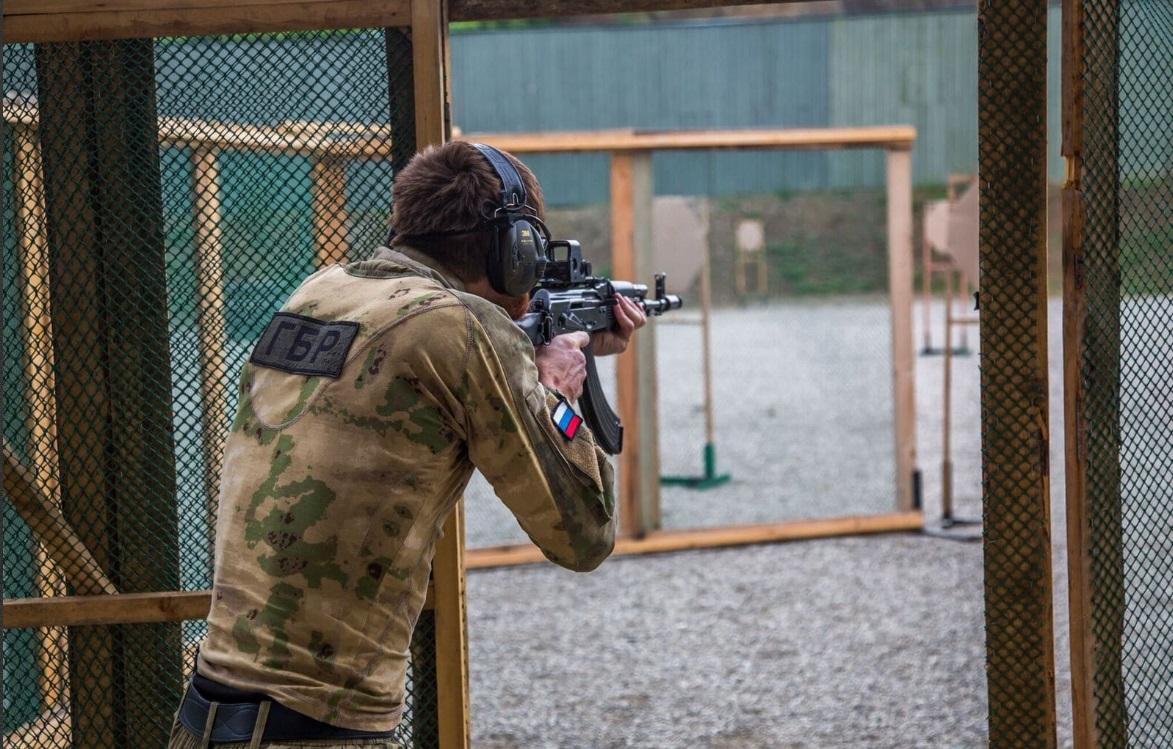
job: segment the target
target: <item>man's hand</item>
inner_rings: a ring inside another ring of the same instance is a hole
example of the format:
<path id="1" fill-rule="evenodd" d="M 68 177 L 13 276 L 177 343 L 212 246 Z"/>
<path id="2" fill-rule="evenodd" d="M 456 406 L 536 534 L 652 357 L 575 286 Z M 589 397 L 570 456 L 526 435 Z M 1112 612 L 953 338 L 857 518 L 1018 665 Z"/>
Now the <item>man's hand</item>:
<path id="1" fill-rule="evenodd" d="M 646 324 L 647 319 L 642 307 L 621 294 L 616 294 L 617 303 L 614 308 L 614 314 L 616 325 L 611 330 L 594 332 L 591 336 L 593 353 L 598 356 L 617 354 L 625 351 L 635 331 Z"/>
<path id="2" fill-rule="evenodd" d="M 539 373 L 539 380 L 545 385 L 558 391 L 569 400 L 576 402 L 581 395 L 586 374 L 586 358 L 581 349 L 592 341 L 586 332 L 574 332 L 557 336 L 547 345 L 537 347 L 535 360 Z"/>

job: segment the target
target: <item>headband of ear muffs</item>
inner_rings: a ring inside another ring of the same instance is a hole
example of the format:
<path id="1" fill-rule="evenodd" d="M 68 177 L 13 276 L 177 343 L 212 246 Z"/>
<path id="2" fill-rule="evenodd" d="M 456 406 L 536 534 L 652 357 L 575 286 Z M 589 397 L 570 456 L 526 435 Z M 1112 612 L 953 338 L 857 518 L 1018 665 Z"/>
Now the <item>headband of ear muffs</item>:
<path id="1" fill-rule="evenodd" d="M 486 266 L 487 277 L 495 291 L 510 296 L 520 296 L 530 291 L 544 274 L 547 257 L 546 252 L 547 237 L 545 225 L 532 214 L 532 208 L 528 206 L 525 187 L 520 175 L 508 158 L 498 150 L 485 144 L 473 143 L 473 147 L 481 153 L 494 169 L 502 183 L 500 205 L 485 219 L 494 229 Z"/>
<path id="2" fill-rule="evenodd" d="M 510 296 L 521 296 L 531 291 L 544 274 L 547 261 L 548 230 L 529 205 L 525 187 L 520 175 L 508 158 L 495 147 L 473 142 L 472 146 L 485 157 L 501 181 L 502 189 L 498 206 L 490 205 L 476 226 L 470 228 L 415 234 L 398 234 L 392 228 L 387 240 L 390 245 L 397 236 L 407 241 L 414 239 L 429 239 L 489 231 L 491 235 L 490 249 L 486 261 L 486 275 L 492 287 L 500 293 Z"/>

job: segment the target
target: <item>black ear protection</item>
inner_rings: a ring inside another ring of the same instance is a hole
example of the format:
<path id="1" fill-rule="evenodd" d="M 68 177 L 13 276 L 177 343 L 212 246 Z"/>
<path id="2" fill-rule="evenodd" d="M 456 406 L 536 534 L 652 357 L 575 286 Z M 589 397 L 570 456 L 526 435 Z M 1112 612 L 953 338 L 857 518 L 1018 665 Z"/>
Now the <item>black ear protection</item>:
<path id="1" fill-rule="evenodd" d="M 528 204 L 524 182 L 512 163 L 498 150 L 488 145 L 473 143 L 474 147 L 488 160 L 502 182 L 501 205 L 492 208 L 492 214 L 485 217 L 486 223 L 498 230 L 492 232 L 492 241 L 487 263 L 487 276 L 493 288 L 499 292 L 511 296 L 520 296 L 529 292 L 543 275 L 547 261 L 546 248 L 549 238 L 547 229 Z"/>
<path id="2" fill-rule="evenodd" d="M 547 260 L 547 245 L 550 238 L 548 229 L 536 215 L 534 208 L 528 205 L 525 187 L 520 175 L 508 158 L 494 147 L 477 143 L 470 144 L 481 153 L 493 168 L 503 185 L 498 205 L 487 204 L 479 223 L 473 228 L 413 235 L 398 235 L 409 241 L 413 238 L 426 239 L 488 231 L 491 235 L 490 249 L 486 261 L 486 274 L 491 285 L 497 292 L 510 296 L 520 296 L 532 290 L 544 273 Z M 393 229 L 388 244 L 396 236 Z"/>

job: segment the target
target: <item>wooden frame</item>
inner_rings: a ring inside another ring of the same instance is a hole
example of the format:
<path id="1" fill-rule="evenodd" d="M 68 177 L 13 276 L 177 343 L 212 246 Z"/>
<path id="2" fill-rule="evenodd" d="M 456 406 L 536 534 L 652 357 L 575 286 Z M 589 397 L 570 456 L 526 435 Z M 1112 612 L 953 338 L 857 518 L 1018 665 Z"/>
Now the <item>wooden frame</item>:
<path id="1" fill-rule="evenodd" d="M 912 215 L 910 151 L 916 137 L 915 127 L 898 125 L 854 128 L 756 129 L 682 131 L 656 131 L 629 129 L 535 133 L 490 133 L 462 134 L 460 139 L 485 143 L 515 153 L 567 153 L 604 150 L 611 154 L 613 265 L 617 276 L 643 279 L 650 275 L 651 238 L 635 232 L 641 224 L 650 233 L 652 192 L 650 154 L 657 150 L 786 148 L 791 149 L 879 148 L 887 153 L 889 283 L 892 312 L 892 362 L 897 480 L 895 521 L 903 530 L 910 515 L 921 517 L 914 494 L 916 466 L 914 356 L 912 321 Z M 628 431 L 620 461 L 619 501 L 622 519 L 621 535 L 630 539 L 666 536 L 659 532 L 659 454 L 655 431 L 639 428 L 641 424 L 657 423 L 653 325 L 641 332 L 633 349 L 621 356 L 617 364 L 620 414 Z M 529 543 L 520 545 L 512 552 L 503 547 L 467 550 L 468 564 L 476 567 L 532 559 Z M 714 546 L 737 542 L 724 540 L 744 537 L 721 528 L 679 532 L 694 540 L 709 535 Z M 828 535 L 842 535 L 840 527 L 811 520 L 811 532 L 825 530 Z M 776 540 L 784 540 L 793 529 L 785 523 Z M 628 543 L 629 554 L 653 547 Z"/>
<path id="2" fill-rule="evenodd" d="M 2 628 L 6 630 L 77 626 L 152 623 L 205 619 L 211 604 L 211 590 L 198 591 L 172 591 L 156 593 L 74 596 L 60 596 L 45 598 L 5 599 Z M 434 586 L 430 585 L 427 591 L 424 609 L 433 609 L 435 605 Z"/>
<path id="3" fill-rule="evenodd" d="M 1074 747 L 1084 749 L 1124 745 L 1130 739 L 1125 674 L 1125 613 L 1127 606 L 1124 542 L 1128 533 L 1122 517 L 1121 400 L 1128 379 L 1122 380 L 1121 299 L 1120 154 L 1120 4 L 1115 0 L 1065 0 L 1063 4 L 1063 83 L 1062 150 L 1067 165 L 1063 197 L 1063 342 L 1068 588 Z"/>
<path id="4" fill-rule="evenodd" d="M 922 512 L 914 511 L 837 517 L 833 518 L 718 527 L 693 530 L 652 531 L 639 538 L 618 538 L 612 556 L 668 552 L 847 536 L 920 531 L 923 525 Z M 478 548 L 466 553 L 468 568 L 473 569 L 545 562 L 545 558 L 538 548 L 529 544 Z"/>
<path id="5" fill-rule="evenodd" d="M 55 42 L 159 36 L 198 35 L 370 27 L 400 27 L 412 25 L 414 0 L 208 0 L 111 0 L 101 3 L 89 3 L 82 0 L 8 0 L 3 7 L 6 42 Z M 636 0 L 628 2 L 617 0 L 459 0 L 451 6 L 450 19 L 459 21 L 608 14 L 699 8 L 720 5 L 750 4 L 754 0 Z"/>
<path id="6" fill-rule="evenodd" d="M 243 6 L 216 0 L 174 3 L 122 0 L 96 7 L 68 0 L 28 3 L 18 1 L 5 7 L 7 42 L 41 42 L 205 33 L 291 30 L 362 26 L 410 26 L 417 147 L 445 140 L 448 132 L 447 9 L 442 0 L 413 0 L 376 4 L 348 0 L 246 1 Z M 194 205 L 201 390 L 205 402 L 204 433 L 221 431 L 225 404 L 216 377 L 223 350 L 227 322 L 223 296 L 219 153 L 230 149 L 306 156 L 312 161 L 311 186 L 318 263 L 345 260 L 344 176 L 346 159 L 392 159 L 390 135 L 386 128 L 363 128 L 371 137 L 344 125 L 314 128 L 305 122 L 270 127 L 158 117 L 158 143 L 191 149 Z M 27 472 L 5 445 L 5 491 L 31 523 L 46 550 L 46 570 L 66 574 L 78 590 L 102 591 L 106 594 L 5 600 L 3 628 L 69 628 L 90 625 L 171 623 L 205 617 L 210 604 L 210 591 L 119 594 L 55 504 L 50 477 Z M 439 742 L 444 749 L 468 747 L 468 685 L 461 519 L 459 511 L 445 524 L 446 536 L 438 546 L 425 608 L 434 611 Z M 45 223 L 40 154 L 34 133 L 41 116 L 31 104 L 8 102 L 4 114 L 28 148 L 19 148 L 14 171 L 21 173 L 25 204 L 18 216 L 38 238 Z M 50 278 L 37 241 L 23 243 L 22 266 L 26 288 Z M 214 497 L 223 446 L 211 439 L 205 446 L 208 496 Z M 48 419 L 48 427 L 33 425 L 33 436 L 55 450 L 51 399 L 33 415 L 38 424 Z M 24 316 L 50 324 L 47 297 L 32 296 Z M 52 347 L 35 355 L 35 365 L 52 371 Z M 57 699 L 45 684 L 45 699 Z"/>
<path id="7" fill-rule="evenodd" d="M 1084 330 L 1087 316 L 1082 274 L 1083 204 L 1080 188 L 1083 132 L 1083 65 L 1082 0 L 1064 0 L 1062 8 L 1062 154 L 1066 161 L 1066 177 L 1062 200 L 1063 222 L 1062 249 L 1063 287 L 1063 357 L 1065 440 L 1065 471 L 1069 624 L 1073 730 L 1074 749 L 1095 749 L 1099 744 L 1095 704 L 1095 649 L 1090 572 L 1090 531 L 1086 505 L 1086 448 L 1080 436 L 1083 429 L 1083 379 L 1081 375 Z"/>

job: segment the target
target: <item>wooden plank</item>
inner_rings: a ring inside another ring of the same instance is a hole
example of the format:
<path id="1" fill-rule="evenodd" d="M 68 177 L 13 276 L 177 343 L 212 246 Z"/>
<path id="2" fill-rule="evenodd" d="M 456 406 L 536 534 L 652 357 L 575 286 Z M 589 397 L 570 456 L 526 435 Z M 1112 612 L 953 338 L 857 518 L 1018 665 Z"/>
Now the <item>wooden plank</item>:
<path id="1" fill-rule="evenodd" d="M 701 272 L 700 287 L 701 312 L 700 317 L 702 345 L 702 363 L 705 434 L 706 450 L 715 449 L 715 413 L 713 387 L 711 327 L 712 304 L 711 299 L 711 236 L 710 241 L 706 242 Z"/>
<path id="2" fill-rule="evenodd" d="M 17 241 L 22 310 L 26 334 L 25 365 L 28 447 L 36 485 L 28 489 L 51 514 L 47 529 L 66 530 L 75 537 L 60 512 L 59 469 L 57 457 L 56 408 L 51 313 L 48 271 L 49 262 L 45 231 L 45 202 L 42 163 L 34 129 L 27 125 L 13 127 L 14 231 Z M 43 704 L 50 708 L 62 698 L 62 674 L 56 661 L 68 646 L 64 631 L 40 632 L 36 655 L 40 672 L 38 679 Z M 65 595 L 64 570 L 53 560 L 69 550 L 70 538 L 60 538 L 54 553 L 50 552 L 51 545 L 41 542 L 35 550 L 38 588 L 42 596 Z M 113 587 L 90 557 L 90 563 L 80 566 L 96 575 L 77 581 L 91 590 L 113 592 Z"/>
<path id="3" fill-rule="evenodd" d="M 1082 24 L 1083 2 L 1079 0 L 1062 0 L 1062 151 L 1068 165 L 1062 201 L 1063 342 L 1065 485 L 1070 658 L 1074 749 L 1095 749 L 1099 746 L 1095 702 L 1096 661 L 1091 580 L 1091 539 L 1086 492 L 1087 464 L 1084 382 L 1082 375 L 1087 308 L 1083 274 L 1083 198 L 1080 185 L 1083 136 L 1083 49 Z"/>
<path id="4" fill-rule="evenodd" d="M 979 5 L 979 156 L 980 192 L 979 252 L 983 522 L 983 575 L 989 746 L 1052 749 L 1057 746 L 1050 478 L 1046 202 L 1047 186 L 1047 4 L 1026 0 L 1009 0 Z"/>
<path id="5" fill-rule="evenodd" d="M 751 4 L 759 0 L 454 0 L 451 6 L 451 17 L 453 21 L 497 20 L 527 18 L 550 18 L 572 16 L 663 11 Z M 783 0 L 787 2 L 795 2 L 799 0 Z"/>
<path id="6" fill-rule="evenodd" d="M 275 127 L 243 123 L 170 116 L 158 117 L 158 140 L 161 145 L 228 151 L 262 152 L 284 155 L 298 155 L 317 158 L 340 157 L 374 159 L 383 159 L 392 156 L 391 130 L 384 126 L 344 122 L 286 121 Z M 18 98 L 6 102 L 3 113 L 4 120 L 16 126 L 39 127 L 39 110 L 33 101 Z"/>
<path id="7" fill-rule="evenodd" d="M 459 502 L 445 523 L 443 536 L 439 542 L 433 564 L 433 583 L 436 597 L 435 614 L 436 675 L 439 740 L 441 749 L 467 749 L 470 739 L 467 634 L 467 615 L 465 605 L 465 582 L 463 502 Z M 449 91 L 447 84 L 448 28 L 446 0 L 411 0 L 412 83 L 417 151 L 427 146 L 444 142 L 450 138 Z"/>
<path id="8" fill-rule="evenodd" d="M 951 322 L 951 311 L 953 303 L 953 279 L 956 272 L 951 268 L 946 268 L 943 273 L 945 288 L 944 337 L 942 377 L 943 384 L 942 407 L 941 515 L 943 520 L 948 522 L 953 520 L 953 468 L 951 447 L 952 425 L 952 374 L 953 352 L 953 326 Z"/>
<path id="9" fill-rule="evenodd" d="M 1098 745 L 1094 706 L 1095 644 L 1090 572 L 1090 531 L 1086 500 L 1087 461 L 1086 444 L 1082 437 L 1086 427 L 1084 409 L 1085 398 L 1082 373 L 1083 341 L 1087 312 L 1082 280 L 1082 196 L 1077 185 L 1070 184 L 1064 187 L 1063 276 L 1063 347 L 1064 389 L 1067 552 L 1071 677 L 1073 709 L 1073 736 L 1075 749 L 1093 749 Z"/>
<path id="10" fill-rule="evenodd" d="M 172 622 L 205 619 L 211 605 L 211 590 L 83 596 L 67 596 L 44 598 L 4 599 L 2 628 L 8 630 L 69 626 L 83 626 Z M 429 586 L 424 606 L 425 611 L 434 607 L 434 587 Z"/>
<path id="11" fill-rule="evenodd" d="M 915 141 L 916 131 L 914 127 L 905 125 L 844 128 L 680 130 L 664 131 L 626 129 L 532 133 L 490 133 L 462 134 L 460 138 L 467 141 L 485 143 L 513 153 L 541 153 L 599 151 L 635 151 L 703 149 L 824 149 L 859 148 L 910 149 Z"/>
<path id="12" fill-rule="evenodd" d="M 28 722 L 3 735 L 2 742 L 4 749 L 43 749 L 48 745 L 60 745 L 59 741 L 67 741 L 71 735 L 72 728 L 69 711 L 64 705 L 54 709 L 50 709 Z"/>
<path id="13" fill-rule="evenodd" d="M 316 262 L 319 267 L 345 262 L 349 252 L 346 205 L 346 162 L 336 157 L 319 157 L 314 159 L 311 171 L 312 206 Z"/>
<path id="14" fill-rule="evenodd" d="M 163 145 L 208 147 L 216 149 L 320 157 L 328 156 L 378 159 L 390 157 L 392 152 L 391 136 L 383 128 L 370 128 L 357 132 L 352 125 L 342 123 L 335 129 L 323 123 L 302 128 L 292 128 L 288 124 L 278 127 L 177 117 L 162 117 L 159 121 L 159 141 Z"/>
<path id="15" fill-rule="evenodd" d="M 1104 0 L 1094 3 L 1065 2 L 1063 10 L 1063 152 L 1068 160 L 1063 209 L 1064 313 L 1064 403 L 1066 423 L 1066 494 L 1072 685 L 1075 749 L 1124 746 L 1129 743 L 1128 689 L 1126 683 L 1126 613 L 1128 609 L 1122 475 L 1122 394 L 1128 379 L 1122 380 L 1121 259 L 1121 158 L 1120 2 Z"/>
<path id="16" fill-rule="evenodd" d="M 410 19 L 409 0 L 382 0 L 378 2 L 363 0 L 166 0 L 107 0 L 99 4 L 70 0 L 9 0 L 4 5 L 5 40 L 10 43 L 70 42 L 87 40 L 291 31 L 304 30 L 404 26 Z"/>
<path id="17" fill-rule="evenodd" d="M 442 0 L 412 0 L 411 9 L 413 81 L 415 109 L 416 149 L 420 152 L 430 145 L 443 143 L 450 138 L 449 105 L 445 68 L 447 36 L 446 3 Z"/>
<path id="18" fill-rule="evenodd" d="M 210 608 L 211 591 L 190 592 L 137 593 L 114 595 L 80 596 L 4 600 L 4 629 L 21 629 L 51 626 L 80 626 L 172 622 L 205 618 Z"/>
<path id="19" fill-rule="evenodd" d="M 741 525 L 691 530 L 658 530 L 650 532 L 642 538 L 617 538 L 613 556 L 670 552 L 699 549 L 804 540 L 842 536 L 900 532 L 917 532 L 923 528 L 923 514 L 918 511 L 761 524 Z M 470 549 L 466 556 L 468 568 L 473 569 L 544 562 L 545 558 L 537 547 L 530 544 Z"/>
<path id="20" fill-rule="evenodd" d="M 616 362 L 616 383 L 618 415 L 624 427 L 624 448 L 618 458 L 617 510 L 619 515 L 618 535 L 622 537 L 635 536 L 639 534 L 639 522 L 638 441 L 631 439 L 638 434 L 638 425 L 635 421 L 633 394 L 638 393 L 638 370 L 634 350 L 618 355 Z M 629 153 L 612 153 L 610 160 L 610 210 L 613 273 L 619 278 L 634 278 L 634 258 L 633 159 Z"/>
<path id="21" fill-rule="evenodd" d="M 202 441 L 206 517 L 209 523 L 208 542 L 209 560 L 214 557 L 214 521 L 218 507 L 220 479 L 229 421 L 226 375 L 227 316 L 223 277 L 222 220 L 218 153 L 212 148 L 197 148 L 192 151 L 192 193 L 194 212 L 197 321 L 199 347 Z"/>
<path id="22" fill-rule="evenodd" d="M 912 214 L 912 181 L 910 152 L 906 150 L 889 150 L 886 155 L 887 195 L 888 278 L 891 309 L 891 344 L 896 464 L 896 503 L 899 511 L 914 510 L 913 479 L 916 463 L 915 367 L 912 318 L 913 285 Z"/>
<path id="23" fill-rule="evenodd" d="M 1083 91 L 1082 78 L 1084 73 L 1082 24 L 1083 20 L 1083 0 L 1062 0 L 1061 22 L 1062 26 L 1061 63 L 1061 154 L 1067 157 L 1076 156 L 1082 152 L 1083 134 Z M 1074 177 L 1069 172 L 1068 181 Z M 1068 164 L 1078 164 L 1077 160 Z"/>
<path id="24" fill-rule="evenodd" d="M 630 348 L 618 357 L 616 364 L 618 412 L 624 428 L 623 449 L 619 456 L 619 484 L 618 499 L 621 537 L 641 537 L 659 524 L 659 464 L 655 370 L 655 326 L 648 326 L 639 332 Z M 618 152 L 611 155 L 611 194 L 612 266 L 616 278 L 637 281 L 650 274 L 647 268 L 651 255 L 652 176 L 650 152 Z"/>
<path id="25" fill-rule="evenodd" d="M 88 547 L 64 516 L 58 502 L 38 485 L 36 474 L 25 467 L 5 441 L 0 448 L 3 453 L 3 481 L 4 493 L 16 511 L 29 527 L 35 538 L 45 549 L 49 557 L 64 574 L 70 585 L 76 590 L 90 594 L 118 592 Z"/>

